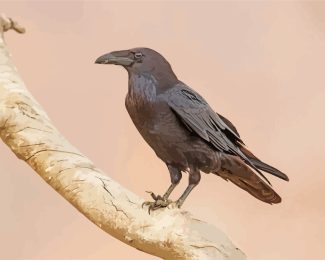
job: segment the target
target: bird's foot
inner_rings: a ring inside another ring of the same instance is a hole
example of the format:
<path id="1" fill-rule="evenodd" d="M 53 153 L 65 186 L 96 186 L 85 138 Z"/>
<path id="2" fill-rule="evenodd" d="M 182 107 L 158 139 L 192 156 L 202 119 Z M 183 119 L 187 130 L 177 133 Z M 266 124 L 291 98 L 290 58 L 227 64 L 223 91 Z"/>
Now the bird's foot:
<path id="1" fill-rule="evenodd" d="M 149 215 L 151 211 L 154 210 L 161 208 L 165 208 L 166 207 L 172 203 L 172 201 L 159 195 L 154 194 L 153 192 L 147 191 L 151 196 L 154 200 L 155 201 L 146 201 L 142 204 L 142 208 L 144 206 L 148 206 L 148 209 Z"/>

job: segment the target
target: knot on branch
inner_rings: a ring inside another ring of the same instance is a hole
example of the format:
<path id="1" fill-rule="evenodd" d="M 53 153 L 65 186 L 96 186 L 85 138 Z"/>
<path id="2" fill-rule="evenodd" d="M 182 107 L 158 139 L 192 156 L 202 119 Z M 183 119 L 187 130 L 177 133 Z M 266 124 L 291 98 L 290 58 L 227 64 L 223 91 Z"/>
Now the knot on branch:
<path id="1" fill-rule="evenodd" d="M 11 29 L 12 29 L 19 33 L 23 33 L 25 32 L 25 28 L 19 25 L 17 22 L 3 14 L 1 14 L 0 17 L 0 33 L 6 32 L 7 31 Z"/>

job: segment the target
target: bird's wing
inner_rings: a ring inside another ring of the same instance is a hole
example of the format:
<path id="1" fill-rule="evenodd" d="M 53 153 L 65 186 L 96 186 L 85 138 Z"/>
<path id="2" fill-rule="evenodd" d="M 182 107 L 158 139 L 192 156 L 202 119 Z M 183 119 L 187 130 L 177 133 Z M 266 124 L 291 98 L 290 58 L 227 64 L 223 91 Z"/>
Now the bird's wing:
<path id="1" fill-rule="evenodd" d="M 190 130 L 198 135 L 203 139 L 211 144 L 220 151 L 238 156 L 250 166 L 253 168 L 269 183 L 265 176 L 251 163 L 249 159 L 239 148 L 236 143 L 243 143 L 238 133 L 224 122 L 217 113 L 214 112 L 206 101 L 200 95 L 190 88 L 183 84 L 179 84 L 166 92 L 167 103 L 172 110 L 186 126 Z"/>
<path id="2" fill-rule="evenodd" d="M 233 140 L 243 143 L 237 131 L 228 126 L 220 117 L 219 115 L 214 112 L 206 101 L 196 92 L 185 85 L 181 85 L 173 88 L 168 91 L 167 103 L 170 107 L 180 118 L 186 126 L 195 132 L 202 138 L 210 142 L 222 151 L 229 151 L 234 144 L 227 138 L 227 134 L 231 136 Z"/>
<path id="3" fill-rule="evenodd" d="M 232 122 L 225 117 L 218 113 L 217 114 L 224 123 L 235 133 L 236 133 L 237 136 L 240 137 L 240 135 L 238 131 L 234 125 L 233 126 Z M 228 135 L 228 139 L 229 138 L 232 140 L 233 139 L 231 135 Z"/>

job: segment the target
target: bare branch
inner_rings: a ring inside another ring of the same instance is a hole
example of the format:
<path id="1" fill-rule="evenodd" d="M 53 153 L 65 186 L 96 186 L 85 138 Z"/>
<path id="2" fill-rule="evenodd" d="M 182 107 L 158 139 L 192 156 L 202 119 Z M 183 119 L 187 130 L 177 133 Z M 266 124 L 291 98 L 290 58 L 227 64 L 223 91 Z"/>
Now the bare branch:
<path id="1" fill-rule="evenodd" d="M 84 156 L 65 139 L 61 135 L 53 125 L 42 108 L 26 89 L 10 59 L 10 56 L 3 38 L 2 32 L 12 29 L 22 33 L 24 29 L 11 19 L 1 15 L 0 21 L 0 137 L 18 157 L 27 163 L 52 187 L 58 192 L 78 210 L 104 231 L 125 243 L 140 250 L 165 259 L 245 259 L 245 255 L 220 231 L 211 225 L 192 217 L 189 213 L 175 209 L 166 209 L 154 211 L 150 216 L 141 206 L 143 200 L 124 188 L 97 169 L 89 159 Z"/>
<path id="2" fill-rule="evenodd" d="M 25 33 L 25 28 L 24 28 L 21 26 L 15 21 L 10 18 L 9 18 L 3 14 L 0 14 L 0 32 L 5 32 L 11 29 L 12 29 L 19 33 Z"/>

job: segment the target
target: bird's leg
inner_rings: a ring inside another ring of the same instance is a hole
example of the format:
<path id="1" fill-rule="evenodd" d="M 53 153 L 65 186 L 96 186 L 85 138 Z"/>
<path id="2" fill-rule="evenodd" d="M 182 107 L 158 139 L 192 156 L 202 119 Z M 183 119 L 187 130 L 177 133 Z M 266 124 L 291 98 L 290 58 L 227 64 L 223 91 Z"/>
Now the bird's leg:
<path id="1" fill-rule="evenodd" d="M 181 171 L 177 168 L 173 166 L 169 165 L 167 165 L 170 175 L 171 180 L 171 184 L 170 186 L 163 196 L 163 199 L 166 200 L 167 200 L 172 192 L 179 183 L 182 177 L 182 175 Z"/>
<path id="2" fill-rule="evenodd" d="M 167 207 L 172 201 L 168 199 L 170 195 L 175 188 L 179 183 L 182 177 L 181 171 L 177 168 L 173 166 L 169 165 L 167 165 L 167 166 L 169 170 L 171 180 L 171 184 L 168 189 L 163 196 L 157 195 L 152 192 L 148 192 L 154 200 L 154 202 L 148 201 L 145 202 L 141 205 L 146 205 L 150 207 L 148 209 L 149 211 L 164 207 Z"/>
<path id="3" fill-rule="evenodd" d="M 181 207 L 185 200 L 196 185 L 200 182 L 201 176 L 200 171 L 197 169 L 191 169 L 191 171 L 189 173 L 189 184 L 184 192 L 176 202 L 176 206 L 179 208 Z"/>
<path id="4" fill-rule="evenodd" d="M 192 184 L 189 184 L 182 195 L 180 197 L 176 202 L 176 206 L 179 208 L 181 207 L 185 200 L 196 185 Z"/>
<path id="5" fill-rule="evenodd" d="M 172 183 L 169 187 L 165 193 L 162 197 L 163 200 L 168 200 L 168 199 L 170 195 L 177 185 L 178 184 L 174 184 Z"/>

